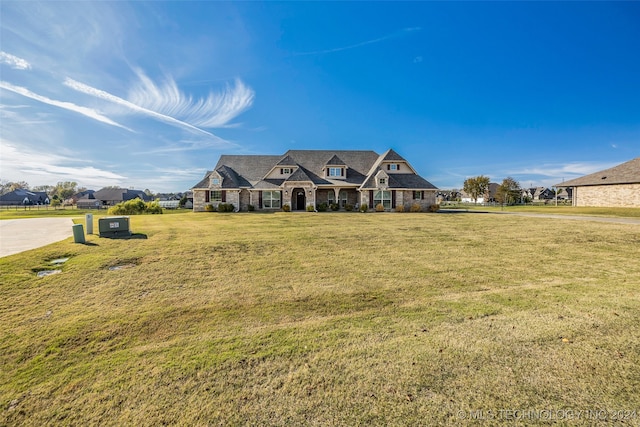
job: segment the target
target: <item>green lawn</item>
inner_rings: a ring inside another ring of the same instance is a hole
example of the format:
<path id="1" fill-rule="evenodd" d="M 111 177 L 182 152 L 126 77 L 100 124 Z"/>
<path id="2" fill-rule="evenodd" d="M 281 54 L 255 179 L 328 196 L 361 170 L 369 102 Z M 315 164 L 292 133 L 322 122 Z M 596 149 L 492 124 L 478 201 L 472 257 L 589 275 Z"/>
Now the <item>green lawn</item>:
<path id="1" fill-rule="evenodd" d="M 145 234 L 147 239 L 112 240 L 89 236 L 86 245 L 72 244 L 72 239 L 0 260 L 0 425 L 164 425 L 459 425 L 485 412 L 473 425 L 494 425 L 509 418 L 508 410 L 528 411 L 529 417 L 549 409 L 559 424 L 594 425 L 603 411 L 630 411 L 616 414 L 630 425 L 640 425 L 640 226 L 500 215 L 453 215 L 396 213 L 184 214 L 131 217 L 132 231 Z M 37 279 L 37 271 L 51 268 L 47 261 L 68 256 L 61 273 Z M 523 418 L 509 421 L 516 426 L 537 423 Z M 569 411 L 586 411 L 568 420 Z"/>
<path id="2" fill-rule="evenodd" d="M 640 208 L 635 208 L 587 207 L 555 206 L 552 201 L 549 205 L 525 205 L 503 206 L 486 206 L 469 204 L 443 205 L 443 209 L 452 209 L 475 210 L 494 212 L 534 213 L 570 215 L 596 216 L 640 218 Z"/>

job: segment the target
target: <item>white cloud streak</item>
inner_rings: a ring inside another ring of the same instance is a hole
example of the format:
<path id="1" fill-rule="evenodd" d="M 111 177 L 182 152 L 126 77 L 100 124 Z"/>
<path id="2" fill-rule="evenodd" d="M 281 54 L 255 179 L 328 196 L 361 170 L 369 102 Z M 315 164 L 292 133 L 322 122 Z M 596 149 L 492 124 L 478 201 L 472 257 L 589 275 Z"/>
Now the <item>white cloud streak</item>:
<path id="1" fill-rule="evenodd" d="M 615 166 L 615 163 L 607 163 L 591 162 L 589 163 L 573 162 L 572 163 L 560 164 L 550 164 L 537 166 L 530 168 L 526 168 L 513 173 L 515 174 L 524 175 L 535 175 L 560 178 L 569 176 L 576 177 L 586 175 Z"/>
<path id="2" fill-rule="evenodd" d="M 351 45 L 336 48 L 306 52 L 296 53 L 293 55 L 296 56 L 315 55 L 332 53 L 356 48 L 384 41 L 390 39 L 397 38 L 412 32 L 420 31 L 422 27 L 408 27 L 387 35 L 381 37 Z"/>
<path id="3" fill-rule="evenodd" d="M 94 88 L 83 83 L 67 78 L 64 82 L 65 85 L 79 92 L 104 100 L 109 101 L 113 103 L 127 108 L 136 113 L 142 114 L 169 124 L 178 126 L 197 133 L 201 133 L 215 138 L 219 138 L 214 135 L 198 127 L 167 115 L 156 112 L 146 108 L 141 107 L 131 102 L 102 90 Z"/>
<path id="4" fill-rule="evenodd" d="M 218 94 L 210 93 L 208 97 L 195 100 L 181 92 L 173 79 L 168 77 L 162 85 L 158 86 L 141 71 L 137 70 L 137 74 L 142 84 L 129 92 L 129 100 L 134 104 L 152 111 L 159 112 L 172 117 L 177 117 L 184 121 L 200 127 L 215 128 L 227 126 L 229 122 L 251 106 L 255 95 L 252 89 L 244 85 L 241 80 L 236 79 L 234 87 L 228 84 L 222 92 Z"/>
<path id="5" fill-rule="evenodd" d="M 94 110 L 90 108 L 79 106 L 73 103 L 64 101 L 57 101 L 35 93 L 26 88 L 14 85 L 4 81 L 0 81 L 0 88 L 4 89 L 34 100 L 50 105 L 78 113 L 103 123 L 122 128 L 133 132 L 132 130 L 114 121 Z"/>
<path id="6" fill-rule="evenodd" d="M 27 70 L 31 69 L 31 64 L 27 61 L 23 59 L 0 50 L 0 63 L 6 64 L 10 66 L 11 68 L 21 70 Z"/>

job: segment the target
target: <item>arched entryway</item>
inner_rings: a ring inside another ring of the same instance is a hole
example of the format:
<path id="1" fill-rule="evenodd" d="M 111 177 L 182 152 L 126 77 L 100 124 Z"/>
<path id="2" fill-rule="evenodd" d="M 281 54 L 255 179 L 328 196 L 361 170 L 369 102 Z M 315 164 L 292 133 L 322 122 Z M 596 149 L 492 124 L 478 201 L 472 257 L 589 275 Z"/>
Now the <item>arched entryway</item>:
<path id="1" fill-rule="evenodd" d="M 292 192 L 292 201 L 293 207 L 292 205 L 293 210 L 306 210 L 306 191 L 302 188 L 295 188 Z"/>

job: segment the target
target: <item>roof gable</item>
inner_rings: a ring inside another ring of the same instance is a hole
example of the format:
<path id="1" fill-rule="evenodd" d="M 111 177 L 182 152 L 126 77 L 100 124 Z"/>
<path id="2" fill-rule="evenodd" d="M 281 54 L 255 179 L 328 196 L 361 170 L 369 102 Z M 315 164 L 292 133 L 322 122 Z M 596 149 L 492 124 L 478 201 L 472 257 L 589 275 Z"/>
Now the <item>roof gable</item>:
<path id="1" fill-rule="evenodd" d="M 346 163 L 340 159 L 337 155 L 334 155 L 332 158 L 327 161 L 326 165 L 329 166 L 346 166 Z"/>
<path id="2" fill-rule="evenodd" d="M 392 149 L 389 149 L 387 152 L 382 155 L 382 161 L 405 161 L 406 163 L 406 160 Z"/>

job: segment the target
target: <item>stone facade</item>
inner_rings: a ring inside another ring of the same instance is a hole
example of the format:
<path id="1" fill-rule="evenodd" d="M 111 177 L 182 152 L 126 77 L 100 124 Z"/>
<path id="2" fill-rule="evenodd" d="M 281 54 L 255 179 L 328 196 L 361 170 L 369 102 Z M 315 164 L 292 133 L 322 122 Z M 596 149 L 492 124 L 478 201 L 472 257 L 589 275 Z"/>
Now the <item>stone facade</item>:
<path id="1" fill-rule="evenodd" d="M 625 184 L 592 186 L 585 186 L 575 187 L 573 194 L 573 202 L 575 206 L 590 207 L 640 207 L 640 183 L 634 184 Z"/>

